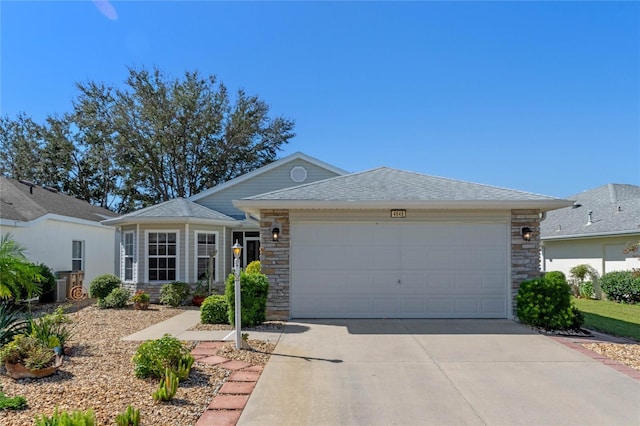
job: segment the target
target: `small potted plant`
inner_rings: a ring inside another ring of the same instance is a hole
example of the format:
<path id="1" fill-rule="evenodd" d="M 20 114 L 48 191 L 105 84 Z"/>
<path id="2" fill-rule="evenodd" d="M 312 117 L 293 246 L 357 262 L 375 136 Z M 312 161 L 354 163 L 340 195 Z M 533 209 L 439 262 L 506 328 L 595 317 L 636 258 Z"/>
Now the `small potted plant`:
<path id="1" fill-rule="evenodd" d="M 208 289 L 204 282 L 200 280 L 194 290 L 192 298 L 192 302 L 194 306 L 201 306 L 201 305 L 205 299 L 209 294 Z"/>
<path id="2" fill-rule="evenodd" d="M 4 363 L 8 375 L 14 379 L 47 377 L 55 373 L 62 364 L 62 356 L 57 355 L 53 348 L 48 344 L 35 337 L 19 334 L 14 337 L 12 341 L 5 345 L 0 352 L 0 360 Z M 51 345 L 59 345 L 59 341 L 53 342 L 52 340 Z"/>
<path id="3" fill-rule="evenodd" d="M 132 296 L 132 300 L 134 303 L 134 309 L 139 310 L 147 310 L 150 302 L 150 296 L 142 290 L 137 290 L 133 297 Z"/>

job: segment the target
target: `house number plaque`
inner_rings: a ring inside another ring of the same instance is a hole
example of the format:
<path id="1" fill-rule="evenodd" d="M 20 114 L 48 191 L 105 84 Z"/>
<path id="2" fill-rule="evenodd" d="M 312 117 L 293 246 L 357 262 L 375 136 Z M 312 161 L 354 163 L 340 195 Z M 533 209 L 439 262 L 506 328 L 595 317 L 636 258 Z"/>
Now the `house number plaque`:
<path id="1" fill-rule="evenodd" d="M 404 209 L 392 209 L 391 212 L 391 218 L 406 218 L 406 210 Z"/>

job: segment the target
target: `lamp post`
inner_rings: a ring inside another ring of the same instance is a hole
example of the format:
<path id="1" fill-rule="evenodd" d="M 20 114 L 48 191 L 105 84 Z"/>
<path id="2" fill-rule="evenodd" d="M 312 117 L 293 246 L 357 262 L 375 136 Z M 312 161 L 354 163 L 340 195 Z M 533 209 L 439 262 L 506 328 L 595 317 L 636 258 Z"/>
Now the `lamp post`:
<path id="1" fill-rule="evenodd" d="M 235 314 L 236 344 L 236 349 L 242 349 L 241 321 L 241 299 L 240 292 L 241 294 L 240 281 L 240 256 L 242 251 L 242 247 L 236 239 L 235 243 L 232 247 L 234 257 L 235 291 Z"/>

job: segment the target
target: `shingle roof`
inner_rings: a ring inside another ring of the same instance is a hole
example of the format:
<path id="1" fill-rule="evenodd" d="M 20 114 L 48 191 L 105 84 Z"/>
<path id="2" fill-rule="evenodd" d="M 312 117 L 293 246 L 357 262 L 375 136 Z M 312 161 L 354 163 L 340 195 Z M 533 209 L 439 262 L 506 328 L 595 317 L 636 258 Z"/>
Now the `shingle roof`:
<path id="1" fill-rule="evenodd" d="M 104 208 L 92 205 L 85 201 L 31 184 L 23 183 L 14 179 L 0 177 L 0 218 L 28 222 L 48 214 L 53 214 L 92 221 L 99 222 L 107 218 L 117 216 L 117 214 Z"/>
<path id="2" fill-rule="evenodd" d="M 259 208 L 271 208 L 280 203 L 283 208 L 312 208 L 312 205 L 319 208 L 384 207 L 393 202 L 399 207 L 403 205 L 418 208 L 532 208 L 549 209 L 563 207 L 571 203 L 566 200 L 559 200 L 552 197 L 520 191 L 432 176 L 389 168 L 382 167 L 367 171 L 346 175 L 255 196 L 234 202 L 235 205 L 247 211 L 255 212 Z"/>
<path id="3" fill-rule="evenodd" d="M 541 239 L 560 239 L 566 237 L 605 235 L 618 234 L 640 233 L 640 186 L 624 184 L 616 184 L 610 183 L 575 195 L 568 198 L 575 201 L 573 206 L 568 207 L 549 212 L 545 220 L 541 224 Z M 591 223 L 589 223 L 589 212 L 591 212 Z"/>
<path id="4" fill-rule="evenodd" d="M 177 198 L 162 203 L 144 208 L 127 214 L 117 218 L 108 220 L 103 223 L 108 224 L 113 224 L 127 222 L 132 222 L 159 219 L 165 221 L 180 219 L 186 220 L 189 219 L 201 219 L 217 221 L 224 221 L 235 222 L 235 219 L 214 210 L 205 207 L 183 198 Z"/>

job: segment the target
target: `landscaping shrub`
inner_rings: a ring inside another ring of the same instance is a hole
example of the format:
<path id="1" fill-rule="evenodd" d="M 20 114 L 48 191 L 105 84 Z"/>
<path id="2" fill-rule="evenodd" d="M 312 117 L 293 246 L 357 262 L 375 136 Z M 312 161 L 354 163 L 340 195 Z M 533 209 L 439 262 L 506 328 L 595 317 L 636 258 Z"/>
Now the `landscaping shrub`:
<path id="1" fill-rule="evenodd" d="M 161 338 L 148 341 L 141 344 L 138 348 L 133 358 L 135 365 L 135 376 L 139 378 L 145 378 L 150 377 L 163 378 L 167 369 L 169 369 L 181 379 L 179 380 L 184 380 L 188 377 L 193 360 L 193 356 L 190 353 L 189 349 L 182 344 L 178 339 L 167 334 Z"/>
<path id="2" fill-rule="evenodd" d="M 2 386 L 0 384 L 0 410 L 18 410 L 23 409 L 27 407 L 27 402 L 25 397 L 21 396 L 8 397 L 2 390 Z"/>
<path id="3" fill-rule="evenodd" d="M 161 292 L 160 303 L 174 307 L 176 307 L 183 303 L 187 298 L 190 295 L 191 291 L 189 284 L 179 281 L 165 284 L 161 287 Z"/>
<path id="4" fill-rule="evenodd" d="M 155 401 L 170 401 L 176 395 L 179 382 L 178 377 L 170 370 L 166 368 L 164 377 L 160 381 L 158 389 L 151 395 Z"/>
<path id="5" fill-rule="evenodd" d="M 229 322 L 228 313 L 228 306 L 224 296 L 222 295 L 211 295 L 204 300 L 200 308 L 200 312 L 201 322 L 204 324 L 226 324 Z"/>
<path id="6" fill-rule="evenodd" d="M 114 289 L 119 287 L 121 283 L 119 278 L 111 274 L 104 274 L 95 278 L 90 284 L 89 291 L 90 297 L 95 298 L 102 299 L 108 296 Z"/>
<path id="7" fill-rule="evenodd" d="M 42 292 L 39 298 L 39 302 L 44 303 L 50 303 L 55 302 L 56 296 L 56 280 L 54 275 L 51 270 L 48 266 L 44 264 L 38 265 L 39 271 L 38 271 L 42 278 L 39 284 Z"/>
<path id="8" fill-rule="evenodd" d="M 600 282 L 602 289 L 606 294 L 608 299 L 619 302 L 632 303 L 636 303 L 640 302 L 640 277 L 634 275 L 633 271 L 616 271 L 604 274 L 601 279 Z"/>
<path id="9" fill-rule="evenodd" d="M 21 311 L 15 308 L 7 302 L 0 302 L 0 348 L 12 340 L 15 335 L 21 334 L 26 331 L 29 324 L 29 322 Z"/>
<path id="10" fill-rule="evenodd" d="M 248 274 L 260 274 L 261 272 L 261 265 L 260 261 L 256 260 L 249 263 L 244 271 Z"/>
<path id="11" fill-rule="evenodd" d="M 267 276 L 263 274 L 250 274 L 245 271 L 240 273 L 241 293 L 241 327 L 258 325 L 265 321 L 266 311 L 266 304 L 269 285 Z M 228 306 L 228 316 L 230 324 L 235 324 L 235 277 L 231 273 L 226 280 L 225 296 Z"/>
<path id="12" fill-rule="evenodd" d="M 52 348 L 57 346 L 64 347 L 65 343 L 70 339 L 72 332 L 70 324 L 72 323 L 71 319 L 65 314 L 62 307 L 58 307 L 55 311 L 36 319 L 29 320 L 30 335 L 47 344 Z"/>
<path id="13" fill-rule="evenodd" d="M 35 426 L 96 426 L 96 421 L 94 412 L 90 409 L 86 411 L 76 411 L 69 413 L 65 411 L 59 412 L 57 406 L 51 418 L 44 415 L 35 417 Z"/>
<path id="14" fill-rule="evenodd" d="M 125 307 L 127 303 L 131 296 L 130 292 L 127 289 L 120 287 L 114 289 L 103 299 L 98 299 L 98 306 L 102 308 L 121 308 Z"/>
<path id="15" fill-rule="evenodd" d="M 542 277 L 522 282 L 516 298 L 517 308 L 516 313 L 520 321 L 525 324 L 551 330 L 579 329 L 584 321 L 584 317 L 571 303 L 571 290 L 562 273 L 549 273 Z"/>
<path id="16" fill-rule="evenodd" d="M 595 298 L 595 296 L 593 284 L 591 281 L 585 281 L 578 284 L 578 293 L 579 297 L 584 298 Z"/>
<path id="17" fill-rule="evenodd" d="M 137 409 L 130 405 L 129 405 L 125 411 L 121 413 L 116 416 L 116 422 L 117 426 L 139 426 L 140 422 L 140 410 Z"/>

